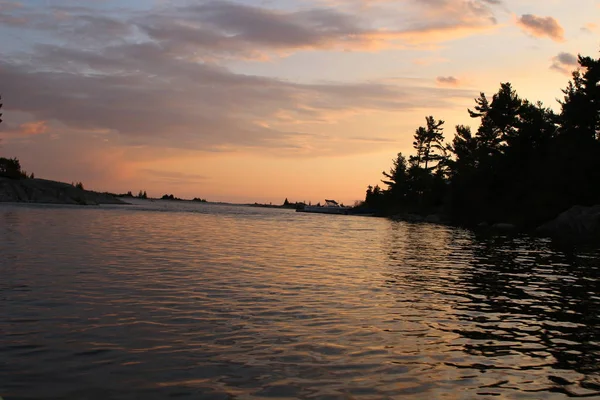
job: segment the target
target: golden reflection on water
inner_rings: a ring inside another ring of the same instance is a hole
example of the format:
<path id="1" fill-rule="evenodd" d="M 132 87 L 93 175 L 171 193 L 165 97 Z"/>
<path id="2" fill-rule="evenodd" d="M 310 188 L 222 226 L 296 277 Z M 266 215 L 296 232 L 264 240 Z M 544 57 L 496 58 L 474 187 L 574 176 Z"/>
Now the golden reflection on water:
<path id="1" fill-rule="evenodd" d="M 0 392 L 14 398 L 92 398 L 163 398 L 175 395 L 185 398 L 416 398 L 468 399 L 473 398 L 539 398 L 560 399 L 576 395 L 591 395 L 600 391 L 598 359 L 600 355 L 598 269 L 596 252 L 563 253 L 547 242 L 529 238 L 478 237 L 465 230 L 429 224 L 410 224 L 371 218 L 301 214 L 283 210 L 162 202 L 141 202 L 138 206 L 87 208 L 26 206 L 0 206 L 1 298 L 9 313 L 0 317 L 0 328 L 9 340 L 0 349 L 10 368 L 0 370 Z"/>

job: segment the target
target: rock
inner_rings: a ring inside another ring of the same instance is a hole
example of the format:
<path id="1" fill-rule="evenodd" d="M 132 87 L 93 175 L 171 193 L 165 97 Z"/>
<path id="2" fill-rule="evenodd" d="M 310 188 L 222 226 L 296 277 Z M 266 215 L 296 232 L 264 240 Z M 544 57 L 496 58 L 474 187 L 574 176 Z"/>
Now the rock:
<path id="1" fill-rule="evenodd" d="M 555 219 L 542 225 L 536 229 L 536 233 L 541 235 L 553 237 L 558 239 L 577 242 L 588 241 L 595 241 L 600 239 L 600 205 L 589 207 L 575 206 L 562 213 Z"/>
<path id="2" fill-rule="evenodd" d="M 442 218 L 437 214 L 430 214 L 425 217 L 425 222 L 434 223 L 438 224 L 441 223 L 442 223 Z"/>
<path id="3" fill-rule="evenodd" d="M 127 204 L 119 199 L 107 194 L 79 189 L 67 183 L 53 181 L 41 179 L 24 179 L 16 180 L 0 177 L 0 202 L 27 202 L 34 203 L 91 205 L 106 204 Z"/>
<path id="4" fill-rule="evenodd" d="M 441 214 L 430 214 L 425 217 L 421 215 L 413 213 L 404 213 L 400 214 L 396 214 L 390 217 L 391 219 L 396 221 L 413 222 L 424 222 L 440 224 L 446 223 L 444 219 Z"/>
<path id="5" fill-rule="evenodd" d="M 407 214 L 397 214 L 391 217 L 392 219 L 396 221 L 415 222 L 423 222 L 424 218 L 421 216 L 417 214 L 405 213 Z"/>
<path id="6" fill-rule="evenodd" d="M 513 231 L 517 229 L 518 228 L 514 225 L 509 223 L 497 223 L 491 226 L 492 229 L 500 231 Z"/>
<path id="7" fill-rule="evenodd" d="M 416 214 L 407 214 L 406 217 L 406 221 L 411 222 L 422 222 L 424 221 L 424 217 L 420 215 Z"/>

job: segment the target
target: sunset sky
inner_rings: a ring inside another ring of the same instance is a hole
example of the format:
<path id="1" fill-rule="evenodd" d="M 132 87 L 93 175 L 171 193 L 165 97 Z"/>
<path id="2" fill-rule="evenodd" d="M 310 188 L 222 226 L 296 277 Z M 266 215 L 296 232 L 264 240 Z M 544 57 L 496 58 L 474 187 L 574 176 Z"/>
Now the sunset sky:
<path id="1" fill-rule="evenodd" d="M 466 113 L 481 90 L 491 96 L 502 82 L 510 81 L 520 95 L 558 109 L 556 102 L 576 65 L 576 54 L 598 57 L 600 48 L 600 0 L 192 0 L 0 0 L 0 94 L 4 103 L 0 137 L 0 156 L 19 157 L 24 168 L 39 177 L 70 182 L 81 180 L 88 189 L 117 192 L 146 190 L 151 197 L 171 193 L 182 198 L 202 197 L 212 201 L 246 202 L 321 201 L 326 197 L 349 203 L 363 198 L 368 184 L 377 184 L 397 152 L 410 153 L 414 130 L 425 122 L 426 114 L 446 121 L 445 137 L 451 141 L 456 123 L 478 125 Z"/>

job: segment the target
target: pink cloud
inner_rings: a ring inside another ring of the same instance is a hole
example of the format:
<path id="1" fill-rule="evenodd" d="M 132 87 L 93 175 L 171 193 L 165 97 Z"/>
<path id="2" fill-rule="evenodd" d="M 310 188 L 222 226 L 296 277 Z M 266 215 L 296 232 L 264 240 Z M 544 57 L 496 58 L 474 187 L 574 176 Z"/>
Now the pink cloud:
<path id="1" fill-rule="evenodd" d="M 25 135 L 37 135 L 45 133 L 48 129 L 47 122 L 45 121 L 35 121 L 31 122 L 25 123 L 19 126 L 19 133 Z"/>

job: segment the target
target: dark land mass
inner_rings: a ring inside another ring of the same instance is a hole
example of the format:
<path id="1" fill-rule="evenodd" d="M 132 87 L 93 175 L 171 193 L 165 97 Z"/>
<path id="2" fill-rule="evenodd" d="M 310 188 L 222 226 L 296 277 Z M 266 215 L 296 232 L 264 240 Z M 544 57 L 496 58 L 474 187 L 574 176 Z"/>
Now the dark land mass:
<path id="1" fill-rule="evenodd" d="M 85 205 L 114 204 L 129 204 L 108 193 L 102 193 L 86 190 L 67 183 L 43 179 L 13 179 L 4 177 L 0 177 L 0 202 L 18 202 L 60 204 Z"/>
<path id="2" fill-rule="evenodd" d="M 479 125 L 474 131 L 468 125 L 456 125 L 452 141 L 445 141 L 444 121 L 430 116 L 426 117 L 426 125 L 415 130 L 412 155 L 397 154 L 389 171 L 384 171 L 382 182 L 385 186 L 369 186 L 362 206 L 373 210 L 379 215 L 410 221 L 446 222 L 467 227 L 534 232 L 566 238 L 588 239 L 600 242 L 600 186 L 600 59 L 578 56 L 579 69 L 574 72 L 559 102 L 561 112 L 556 112 L 539 102 L 521 98 L 509 83 L 502 83 L 498 91 L 489 98 L 481 92 L 472 109 L 467 110 L 469 117 Z"/>
<path id="3" fill-rule="evenodd" d="M 244 204 L 247 206 L 254 207 L 267 208 L 288 209 L 296 209 L 300 208 L 304 206 L 304 203 L 292 203 L 279 205 L 267 204 L 255 203 L 251 203 L 253 204 Z"/>
<path id="4" fill-rule="evenodd" d="M 182 201 L 188 201 L 206 203 L 207 201 L 208 200 L 204 199 L 196 197 L 191 200 L 180 198 L 177 197 L 172 194 L 165 194 L 159 199 L 163 200 Z M 148 197 L 144 195 L 144 197 L 138 197 L 141 198 L 146 198 Z"/>

